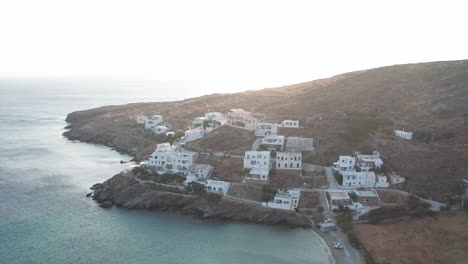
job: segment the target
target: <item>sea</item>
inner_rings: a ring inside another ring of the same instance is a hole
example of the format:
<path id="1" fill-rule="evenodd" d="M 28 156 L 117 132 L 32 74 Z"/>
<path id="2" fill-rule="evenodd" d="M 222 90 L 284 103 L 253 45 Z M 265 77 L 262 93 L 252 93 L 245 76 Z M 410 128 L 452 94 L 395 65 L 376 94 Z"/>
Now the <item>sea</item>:
<path id="1" fill-rule="evenodd" d="M 270 264 L 301 263 L 331 263 L 328 248 L 316 234 L 307 230 L 254 224 L 204 221 L 191 217 L 156 211 L 129 210 L 117 208 L 101 209 L 92 199 L 84 197 L 92 185 L 106 180 L 131 164 L 120 164 L 121 160 L 132 160 L 131 156 L 123 155 L 105 146 L 67 140 L 63 135 L 66 115 L 71 112 L 95 107 L 147 101 L 163 101 L 181 99 L 191 96 L 202 95 L 205 91 L 191 89 L 187 86 L 172 86 L 166 83 L 150 83 L 128 80 L 124 81 L 68 78 L 17 78 L 0 80 L 0 263 L 45 263 L 148 263 L 209 264 L 266 263 Z"/>

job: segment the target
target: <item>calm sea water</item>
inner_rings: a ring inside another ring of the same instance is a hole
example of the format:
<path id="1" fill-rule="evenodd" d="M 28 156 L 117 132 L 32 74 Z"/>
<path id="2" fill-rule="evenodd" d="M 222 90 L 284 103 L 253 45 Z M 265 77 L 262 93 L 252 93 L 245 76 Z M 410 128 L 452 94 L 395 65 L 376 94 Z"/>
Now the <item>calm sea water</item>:
<path id="1" fill-rule="evenodd" d="M 232 223 L 213 223 L 167 213 L 118 209 L 101 209 L 90 199 L 84 197 L 92 184 L 104 181 L 128 165 L 121 165 L 118 161 L 132 159 L 102 146 L 69 141 L 62 137 L 65 115 L 70 112 L 105 105 L 144 101 L 169 100 L 178 97 L 165 97 L 162 92 L 168 87 L 151 87 L 140 84 L 85 81 L 49 80 L 30 80 L 0 81 L 0 263 L 224 263 L 329 263 L 327 252 L 317 237 L 308 231 L 280 227 Z M 190 94 L 179 87 L 178 94 Z"/>

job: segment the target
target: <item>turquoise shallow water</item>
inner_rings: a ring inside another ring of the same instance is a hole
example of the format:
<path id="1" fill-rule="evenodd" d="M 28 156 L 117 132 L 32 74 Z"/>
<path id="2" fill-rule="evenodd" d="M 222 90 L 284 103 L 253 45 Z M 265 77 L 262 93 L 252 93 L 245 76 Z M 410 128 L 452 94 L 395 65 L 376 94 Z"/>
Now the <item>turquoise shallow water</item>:
<path id="1" fill-rule="evenodd" d="M 166 99 L 156 92 L 151 96 L 141 96 L 148 93 L 123 90 L 114 91 L 103 83 L 99 83 L 100 90 L 88 82 L 81 85 L 41 80 L 37 81 L 0 81 L 0 263 L 225 263 L 329 263 L 326 251 L 315 236 L 309 231 L 281 227 L 234 223 L 215 223 L 161 212 L 133 211 L 114 208 L 109 210 L 99 208 L 93 201 L 85 196 L 92 184 L 104 181 L 128 165 L 121 165 L 118 161 L 132 159 L 102 146 L 69 141 L 62 137 L 65 116 L 69 112 L 102 105 Z M 62 87 L 74 87 L 65 92 Z"/>

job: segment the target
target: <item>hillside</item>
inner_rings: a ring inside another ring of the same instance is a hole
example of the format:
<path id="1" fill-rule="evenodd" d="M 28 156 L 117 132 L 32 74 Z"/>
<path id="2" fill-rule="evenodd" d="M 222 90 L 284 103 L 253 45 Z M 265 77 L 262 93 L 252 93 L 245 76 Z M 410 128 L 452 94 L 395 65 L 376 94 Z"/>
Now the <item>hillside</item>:
<path id="1" fill-rule="evenodd" d="M 468 175 L 468 61 L 464 61 L 438 62 L 391 66 L 343 74 L 329 78 L 289 86 L 230 94 L 215 94 L 173 102 L 143 103 L 104 107 L 72 113 L 67 117 L 71 130 L 65 133 L 68 138 L 104 144 L 133 155 L 141 160 L 151 153 L 156 143 L 163 139 L 146 135 L 129 117 L 140 113 L 153 114 L 159 113 L 176 129 L 182 130 L 189 126 L 192 119 L 209 111 L 227 112 L 230 108 L 240 108 L 265 115 L 263 119 L 273 121 L 296 118 L 302 121 L 304 128 L 300 130 L 302 135 L 313 137 L 317 151 L 306 157 L 306 161 L 327 166 L 341 154 L 349 154 L 353 151 L 368 151 L 375 149 L 381 152 L 388 170 L 395 170 L 401 175 L 407 177 L 407 182 L 402 188 L 422 196 L 442 200 L 457 192 L 462 177 Z M 395 127 L 417 132 L 419 140 L 409 142 L 395 139 L 390 133 Z M 221 131 L 212 138 L 224 138 L 229 141 L 230 137 Z M 232 144 L 237 149 L 243 149 L 236 144 Z M 284 131 L 289 134 L 296 132 Z"/>

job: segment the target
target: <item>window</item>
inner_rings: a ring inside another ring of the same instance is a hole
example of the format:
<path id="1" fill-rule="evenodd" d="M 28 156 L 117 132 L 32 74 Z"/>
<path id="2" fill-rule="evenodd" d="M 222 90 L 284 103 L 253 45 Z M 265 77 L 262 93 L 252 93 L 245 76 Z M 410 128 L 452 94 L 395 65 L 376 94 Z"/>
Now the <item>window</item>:
<path id="1" fill-rule="evenodd" d="M 278 169 L 279 168 L 281 167 L 279 162 L 277 165 Z"/>

